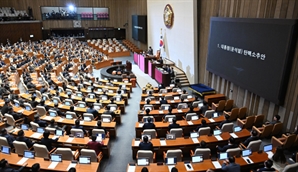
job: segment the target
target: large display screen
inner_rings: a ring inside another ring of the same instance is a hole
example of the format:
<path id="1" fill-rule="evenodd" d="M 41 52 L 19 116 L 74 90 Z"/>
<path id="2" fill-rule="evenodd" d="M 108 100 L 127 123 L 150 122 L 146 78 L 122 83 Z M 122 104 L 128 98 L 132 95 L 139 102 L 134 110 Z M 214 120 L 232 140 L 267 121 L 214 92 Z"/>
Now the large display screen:
<path id="1" fill-rule="evenodd" d="M 145 43 L 147 43 L 147 16 L 143 15 L 132 15 L 132 38 L 135 40 Z"/>
<path id="2" fill-rule="evenodd" d="M 237 18 L 221 18 L 211 17 L 208 51 L 207 66 L 207 70 L 228 80 L 264 98 L 277 104 L 282 104 L 285 96 L 288 81 L 290 73 L 295 49 L 295 45 L 297 38 L 296 24 L 298 20 L 276 19 L 259 19 Z"/>

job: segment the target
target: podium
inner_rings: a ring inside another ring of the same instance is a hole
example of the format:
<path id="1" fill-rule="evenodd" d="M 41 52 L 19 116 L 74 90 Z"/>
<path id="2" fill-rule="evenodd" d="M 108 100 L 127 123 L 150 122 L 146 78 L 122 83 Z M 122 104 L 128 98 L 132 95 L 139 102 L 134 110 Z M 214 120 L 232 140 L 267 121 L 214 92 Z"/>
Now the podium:
<path id="1" fill-rule="evenodd" d="M 149 61 L 148 62 L 148 75 L 151 76 L 152 79 L 155 79 L 155 69 L 156 67 L 160 67 L 163 66 L 159 63 L 155 63 L 151 60 Z"/>
<path id="2" fill-rule="evenodd" d="M 166 85 L 170 85 L 171 79 L 170 74 L 167 72 L 162 70 L 161 68 L 155 67 L 155 80 L 160 84 Z"/>

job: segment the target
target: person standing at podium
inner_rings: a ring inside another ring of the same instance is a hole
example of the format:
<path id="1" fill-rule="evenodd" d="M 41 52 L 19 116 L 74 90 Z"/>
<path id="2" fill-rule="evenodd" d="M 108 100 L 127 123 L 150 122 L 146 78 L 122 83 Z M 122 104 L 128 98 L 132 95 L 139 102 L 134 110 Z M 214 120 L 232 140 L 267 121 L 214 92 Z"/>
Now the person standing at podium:
<path id="1" fill-rule="evenodd" d="M 151 46 L 149 46 L 149 48 L 147 52 L 148 55 L 153 55 L 153 50 Z"/>

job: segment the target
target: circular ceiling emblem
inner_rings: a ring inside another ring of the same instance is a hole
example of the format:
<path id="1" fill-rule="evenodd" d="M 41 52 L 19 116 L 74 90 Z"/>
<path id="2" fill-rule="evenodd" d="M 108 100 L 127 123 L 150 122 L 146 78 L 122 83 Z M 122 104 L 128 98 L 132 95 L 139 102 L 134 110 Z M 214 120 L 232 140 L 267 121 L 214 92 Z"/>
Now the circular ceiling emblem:
<path id="1" fill-rule="evenodd" d="M 172 7 L 168 4 L 167 4 L 164 9 L 163 17 L 164 19 L 164 23 L 167 28 L 171 28 L 173 24 L 174 14 Z"/>

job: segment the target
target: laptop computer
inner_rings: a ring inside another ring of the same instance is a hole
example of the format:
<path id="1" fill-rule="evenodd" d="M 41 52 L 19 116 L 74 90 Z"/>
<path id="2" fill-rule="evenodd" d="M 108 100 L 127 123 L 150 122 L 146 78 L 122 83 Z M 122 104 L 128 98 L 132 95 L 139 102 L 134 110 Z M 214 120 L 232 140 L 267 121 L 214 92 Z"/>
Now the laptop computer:
<path id="1" fill-rule="evenodd" d="M 45 101 L 48 99 L 46 98 L 48 97 L 44 96 L 41 98 Z"/>
<path id="2" fill-rule="evenodd" d="M 175 157 L 171 157 L 169 158 L 165 158 L 165 161 L 166 165 L 173 165 L 177 164 L 177 158 Z"/>
<path id="3" fill-rule="evenodd" d="M 103 116 L 102 121 L 102 122 L 106 123 L 110 123 L 110 121 L 111 123 L 110 118 L 104 118 Z"/>
<path id="4" fill-rule="evenodd" d="M 79 97 L 82 97 L 82 94 L 80 93 L 75 94 Z"/>
<path id="5" fill-rule="evenodd" d="M 33 93 L 32 96 L 36 97 L 36 93 Z"/>
<path id="6" fill-rule="evenodd" d="M 25 158 L 34 159 L 35 155 L 36 154 L 32 151 L 24 150 L 24 156 Z"/>
<path id="7" fill-rule="evenodd" d="M 44 133 L 45 129 L 41 127 L 37 127 L 37 133 Z"/>
<path id="8" fill-rule="evenodd" d="M 79 159 L 79 163 L 82 164 L 91 164 L 91 157 L 89 156 L 80 156 Z"/>
<path id="9" fill-rule="evenodd" d="M 54 104 L 58 104 L 58 100 L 54 99 L 53 102 Z"/>
<path id="10" fill-rule="evenodd" d="M 58 116 L 57 115 L 55 112 L 51 112 L 50 111 L 49 116 L 54 117 Z"/>
<path id="11" fill-rule="evenodd" d="M 164 106 L 164 110 L 168 110 L 169 108 L 169 106 Z"/>
<path id="12" fill-rule="evenodd" d="M 94 99 L 94 95 L 89 95 L 90 100 L 91 99 Z"/>
<path id="13" fill-rule="evenodd" d="M 108 100 L 108 99 L 105 95 L 104 97 L 103 95 L 102 100 Z"/>
<path id="14" fill-rule="evenodd" d="M 91 118 L 89 116 L 85 116 L 84 119 L 84 121 L 91 121 Z"/>
<path id="15" fill-rule="evenodd" d="M 214 117 L 212 118 L 215 118 L 219 116 L 217 112 L 214 112 L 212 116 Z"/>
<path id="16" fill-rule="evenodd" d="M 66 119 L 73 119 L 73 116 L 70 114 L 66 114 Z"/>
<path id="17" fill-rule="evenodd" d="M 110 107 L 110 111 L 115 111 L 116 109 L 116 107 L 112 106 Z"/>
<path id="18" fill-rule="evenodd" d="M 146 135 L 142 134 L 141 138 L 142 138 L 143 141 L 144 139 L 143 140 L 144 136 L 147 136 L 149 141 L 150 139 L 151 141 L 151 135 Z"/>
<path id="19" fill-rule="evenodd" d="M 272 151 L 272 147 L 273 149 L 272 144 L 266 144 L 268 145 L 264 145 L 263 150 L 264 152 L 268 152 Z"/>
<path id="20" fill-rule="evenodd" d="M 226 160 L 228 157 L 228 153 L 226 152 L 222 153 L 219 153 L 218 158 L 220 160 Z"/>
<path id="21" fill-rule="evenodd" d="M 249 149 L 244 149 L 246 150 L 242 150 L 242 157 L 250 156 L 252 153 L 253 152 Z"/>
<path id="22" fill-rule="evenodd" d="M 84 138 L 84 133 L 82 132 L 76 132 L 75 135 L 75 137 L 80 138 Z"/>
<path id="23" fill-rule="evenodd" d="M 97 89 L 98 92 L 102 92 L 102 89 L 98 88 L 100 89 Z"/>
<path id="24" fill-rule="evenodd" d="M 195 138 L 199 137 L 199 133 L 197 132 L 190 132 L 190 136 L 191 138 Z"/>
<path id="25" fill-rule="evenodd" d="M 15 102 L 15 106 L 17 107 L 21 107 L 20 106 L 18 102 Z"/>
<path id="26" fill-rule="evenodd" d="M 137 165 L 140 166 L 148 166 L 149 164 L 149 159 L 145 158 L 138 158 L 137 161 Z"/>
<path id="27" fill-rule="evenodd" d="M 239 132 L 243 129 L 239 126 L 235 126 L 234 128 L 234 132 Z"/>
<path id="28" fill-rule="evenodd" d="M 175 140 L 176 138 L 175 134 L 166 134 L 166 139 L 169 140 Z"/>
<path id="29" fill-rule="evenodd" d="M 7 146 L 3 146 L 2 144 L 1 148 L 1 152 L 5 154 L 10 154 L 11 152 L 11 148 Z"/>
<path id="30" fill-rule="evenodd" d="M 179 96 L 175 96 L 174 99 L 175 100 L 179 100 L 181 98 Z"/>
<path id="31" fill-rule="evenodd" d="M 203 105 L 203 103 L 199 103 L 198 106 L 200 109 Z"/>
<path id="32" fill-rule="evenodd" d="M 196 115 L 192 116 L 191 115 L 191 120 L 198 120 L 200 118 Z"/>
<path id="33" fill-rule="evenodd" d="M 214 130 L 213 133 L 215 136 L 218 135 L 220 135 L 222 133 L 221 130 Z"/>
<path id="34" fill-rule="evenodd" d="M 203 162 L 204 158 L 203 160 L 203 155 L 195 155 L 197 156 L 192 156 L 192 163 L 196 163 Z"/>
<path id="35" fill-rule="evenodd" d="M 51 161 L 56 162 L 62 162 L 62 155 L 60 154 L 52 154 L 50 155 L 51 157 Z"/>
<path id="36" fill-rule="evenodd" d="M 108 93 L 114 93 L 113 90 L 108 90 Z"/>
<path id="37" fill-rule="evenodd" d="M 172 123 L 173 119 L 174 118 L 167 118 L 168 122 L 171 123 Z"/>
<path id="38" fill-rule="evenodd" d="M 121 101 L 121 97 L 116 97 L 116 101 Z"/>
<path id="39" fill-rule="evenodd" d="M 31 110 L 30 106 L 25 106 L 25 110 L 30 111 Z"/>
<path id="40" fill-rule="evenodd" d="M 70 102 L 66 101 L 65 104 L 66 106 L 70 106 L 71 105 Z"/>
<path id="41" fill-rule="evenodd" d="M 79 106 L 81 108 L 85 108 L 86 106 L 84 104 L 80 103 Z"/>
<path id="42" fill-rule="evenodd" d="M 55 131 L 55 135 L 58 136 L 63 136 L 63 130 L 56 129 Z"/>
<path id="43" fill-rule="evenodd" d="M 29 125 L 27 124 L 21 124 L 21 129 L 24 130 L 29 130 Z"/>

